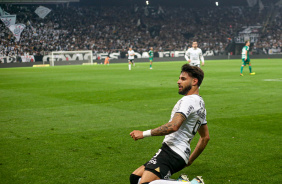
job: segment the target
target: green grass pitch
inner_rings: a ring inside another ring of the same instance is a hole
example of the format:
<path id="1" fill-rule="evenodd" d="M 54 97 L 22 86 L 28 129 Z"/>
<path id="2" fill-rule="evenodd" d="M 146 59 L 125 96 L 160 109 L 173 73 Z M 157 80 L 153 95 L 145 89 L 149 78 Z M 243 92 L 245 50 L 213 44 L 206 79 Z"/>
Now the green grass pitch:
<path id="1" fill-rule="evenodd" d="M 153 62 L 153 70 L 149 70 L 149 63 L 137 63 L 129 72 L 127 64 L 120 64 L 84 66 L 62 66 L 43 68 L 14 68 L 0 69 L 0 184 L 124 184 L 129 183 L 129 174 L 150 159 L 157 152 L 164 137 L 150 137 L 134 142 L 128 134 L 134 129 L 143 130 L 154 128 L 168 122 L 172 108 L 181 97 L 178 93 L 177 83 L 181 66 L 186 62 Z M 281 73 L 282 65 L 281 59 L 253 59 L 252 64 L 255 75 L 250 77 L 247 65 L 244 69 L 244 77 L 239 77 L 241 60 L 222 60 L 206 61 L 206 65 L 202 68 L 205 73 L 205 78 L 200 90 L 200 94 L 204 99 L 206 104 L 208 125 L 211 139 L 206 149 L 193 165 L 172 176 L 176 178 L 182 173 L 188 174 L 191 179 L 198 175 L 203 176 L 206 184 L 274 184 L 281 182 L 282 164 L 281 158 L 282 82 L 282 77 Z M 196 146 L 199 136 L 197 135 L 192 142 L 192 148 Z"/>

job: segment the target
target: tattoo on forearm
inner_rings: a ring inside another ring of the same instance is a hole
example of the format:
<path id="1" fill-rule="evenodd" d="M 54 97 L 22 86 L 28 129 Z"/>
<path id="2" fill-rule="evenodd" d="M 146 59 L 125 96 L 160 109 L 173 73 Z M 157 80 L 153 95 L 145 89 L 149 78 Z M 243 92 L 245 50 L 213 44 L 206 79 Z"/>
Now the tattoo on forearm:
<path id="1" fill-rule="evenodd" d="M 173 126 L 170 122 L 157 128 L 152 130 L 151 133 L 153 136 L 157 136 L 166 135 L 173 132 Z"/>
<path id="2" fill-rule="evenodd" d="M 152 130 L 151 131 L 151 135 L 156 136 L 160 136 L 169 134 L 174 132 L 180 127 L 182 123 L 186 118 L 183 114 L 179 113 L 176 113 L 173 118 L 172 121 L 161 126 Z"/>

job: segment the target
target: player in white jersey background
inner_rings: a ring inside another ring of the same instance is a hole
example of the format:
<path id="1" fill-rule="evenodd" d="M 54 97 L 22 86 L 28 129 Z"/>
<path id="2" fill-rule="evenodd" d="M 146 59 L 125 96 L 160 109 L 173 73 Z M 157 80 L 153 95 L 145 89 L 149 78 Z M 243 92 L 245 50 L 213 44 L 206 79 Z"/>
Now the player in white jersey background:
<path id="1" fill-rule="evenodd" d="M 202 52 L 202 51 L 199 47 L 198 49 L 198 44 L 197 42 L 193 42 L 192 44 L 192 48 L 187 49 L 186 54 L 185 52 L 185 57 L 186 61 L 188 61 L 190 65 L 200 67 L 202 61 L 202 66 L 204 66 L 204 58 Z"/>
<path id="2" fill-rule="evenodd" d="M 128 51 L 127 57 L 128 56 L 129 70 L 131 70 L 131 65 L 135 66 L 134 59 L 135 54 L 134 50 L 132 50 L 131 46 Z"/>
<path id="3" fill-rule="evenodd" d="M 171 175 L 181 170 L 185 167 L 191 165 L 194 161 L 202 152 L 205 148 L 209 140 L 209 133 L 206 118 L 206 113 L 205 104 L 201 96 L 199 96 L 199 89 L 204 77 L 204 72 L 198 67 L 187 64 L 182 66 L 181 73 L 178 82 L 178 93 L 184 96 L 177 102 L 172 111 L 169 122 L 157 128 L 145 131 L 134 130 L 129 135 L 135 140 L 143 139 L 143 138 L 151 136 L 161 136 L 165 135 L 165 137 L 161 148 L 151 160 L 138 168 L 130 175 L 130 184 L 147 184 L 152 181 L 162 179 L 169 179 Z M 190 145 L 191 141 L 197 132 L 201 135 L 194 150 L 191 154 Z"/>

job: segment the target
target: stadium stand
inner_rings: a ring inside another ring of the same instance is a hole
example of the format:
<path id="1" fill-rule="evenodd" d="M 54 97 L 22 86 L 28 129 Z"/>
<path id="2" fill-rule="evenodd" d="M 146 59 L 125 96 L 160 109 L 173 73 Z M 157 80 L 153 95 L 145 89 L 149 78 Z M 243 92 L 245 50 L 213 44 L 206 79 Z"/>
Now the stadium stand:
<path id="1" fill-rule="evenodd" d="M 263 26 L 260 30 L 260 37 L 253 47 L 255 53 L 267 53 L 269 49 L 274 48 L 281 50 L 281 39 L 282 35 L 281 30 L 281 8 L 268 6 L 260 12 L 256 9 L 251 9 L 247 7 L 204 7 L 200 9 L 177 7 L 153 7 L 137 6 L 129 8 L 119 7 L 95 6 L 91 7 L 83 6 L 47 5 L 52 11 L 46 18 L 40 19 L 34 12 L 37 6 L 31 5 L 6 5 L 0 7 L 11 14 L 17 14 L 17 23 L 22 23 L 27 24 L 28 20 L 36 30 L 35 34 L 28 25 L 23 31 L 20 42 L 16 42 L 9 29 L 0 21 L 0 55 L 10 56 L 27 54 L 34 55 L 44 55 L 49 52 L 63 50 L 69 51 L 78 50 L 93 50 L 93 53 L 104 52 L 124 51 L 129 47 L 133 47 L 135 51 L 145 51 L 152 46 L 158 51 L 164 51 L 183 50 L 188 48 L 193 40 L 197 40 L 204 53 L 212 49 L 215 55 L 222 55 L 227 54 L 229 45 L 242 29 L 243 26 Z M 271 12 L 275 12 L 267 19 L 266 15 Z"/>

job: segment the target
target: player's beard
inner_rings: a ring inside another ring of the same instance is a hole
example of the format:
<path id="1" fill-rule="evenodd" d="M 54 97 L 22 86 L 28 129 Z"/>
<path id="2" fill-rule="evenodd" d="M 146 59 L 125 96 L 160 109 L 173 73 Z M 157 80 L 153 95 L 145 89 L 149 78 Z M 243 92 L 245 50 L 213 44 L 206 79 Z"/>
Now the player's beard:
<path id="1" fill-rule="evenodd" d="M 192 84 L 189 84 L 189 85 L 183 88 L 182 89 L 181 91 L 180 89 L 178 93 L 181 95 L 185 95 L 191 90 L 192 86 Z"/>

